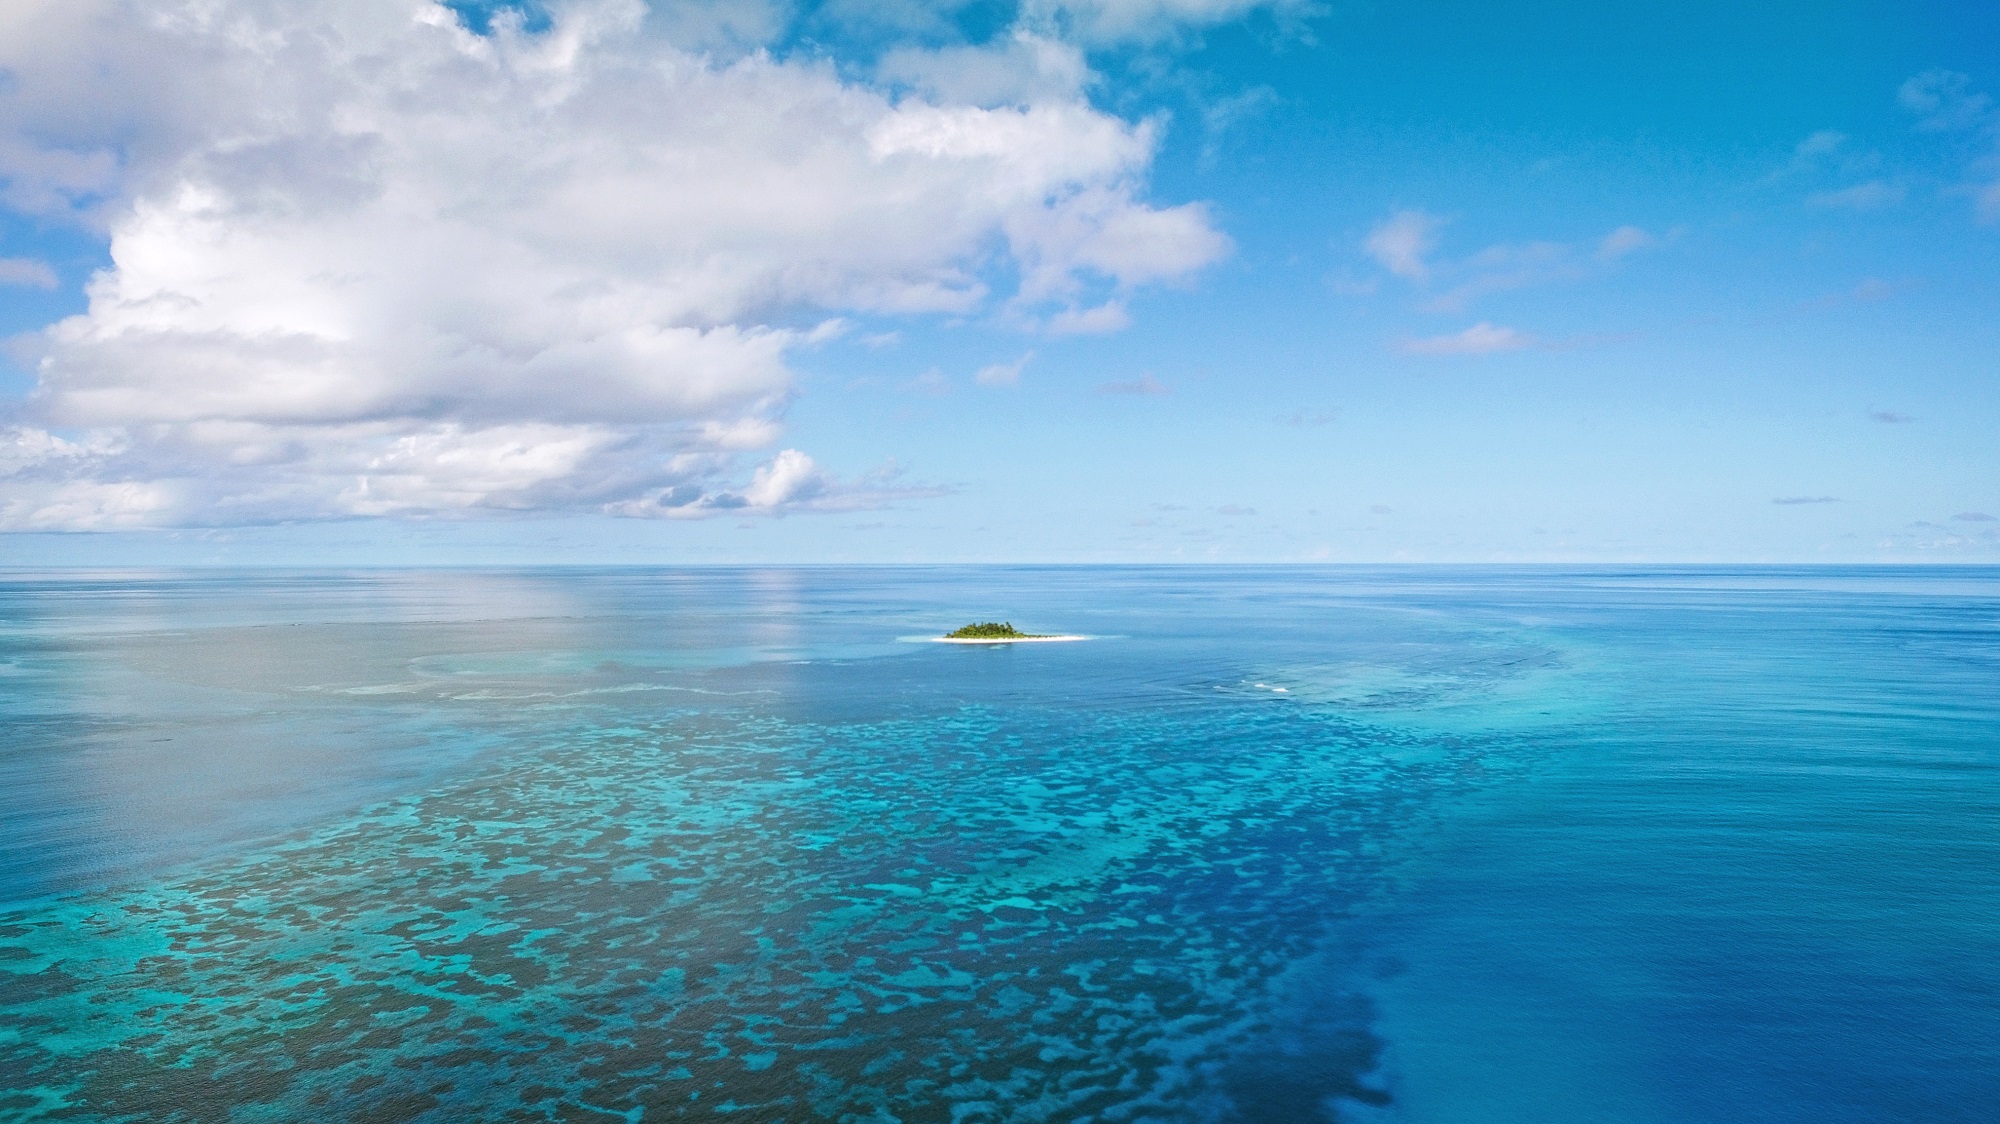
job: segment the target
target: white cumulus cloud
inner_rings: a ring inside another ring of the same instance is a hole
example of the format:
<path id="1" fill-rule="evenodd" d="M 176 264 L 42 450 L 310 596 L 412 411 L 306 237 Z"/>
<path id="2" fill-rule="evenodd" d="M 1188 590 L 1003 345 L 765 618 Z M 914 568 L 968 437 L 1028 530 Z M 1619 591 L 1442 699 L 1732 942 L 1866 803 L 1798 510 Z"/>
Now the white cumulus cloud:
<path id="1" fill-rule="evenodd" d="M 725 62 L 663 41 L 636 0 L 579 0 L 551 5 L 551 27 L 533 33 L 504 18 L 480 36 L 429 0 L 22 0 L 0 17 L 0 177 L 6 206 L 99 229 L 113 263 L 87 285 L 88 309 L 45 330 L 23 440 L 71 445 L 1 477 L 0 526 L 85 527 L 370 515 L 423 516 L 545 510 L 804 510 L 827 503 L 835 483 L 798 450 L 783 451 L 734 491 L 726 482 L 741 451 L 773 444 L 792 385 L 787 355 L 840 334 L 842 312 L 963 314 L 996 307 L 1059 330 L 1105 330 L 1125 323 L 1123 296 L 1137 286 L 1182 281 L 1229 249 L 1201 205 L 1155 206 L 1143 197 L 1155 130 L 1094 109 L 1081 97 L 1080 56 L 1056 43 L 1019 35 L 983 90 L 924 78 L 921 57 L 904 54 L 908 93 L 855 80 L 826 63 L 753 53 Z"/>

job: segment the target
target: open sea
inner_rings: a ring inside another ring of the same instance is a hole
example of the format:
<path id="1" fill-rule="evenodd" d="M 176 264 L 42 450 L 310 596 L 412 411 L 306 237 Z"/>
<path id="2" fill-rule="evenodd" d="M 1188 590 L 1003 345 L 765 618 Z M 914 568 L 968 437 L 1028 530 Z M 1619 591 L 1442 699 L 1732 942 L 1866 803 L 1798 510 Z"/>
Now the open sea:
<path id="1" fill-rule="evenodd" d="M 1935 1124 L 2000 1121 L 2000 568 L 1358 568 L 886 567 L 882 568 L 0 572 L 0 1121 L 1343 1121 L 1364 1124 Z M 957 647 L 926 638 L 987 618 L 1088 641 Z"/>

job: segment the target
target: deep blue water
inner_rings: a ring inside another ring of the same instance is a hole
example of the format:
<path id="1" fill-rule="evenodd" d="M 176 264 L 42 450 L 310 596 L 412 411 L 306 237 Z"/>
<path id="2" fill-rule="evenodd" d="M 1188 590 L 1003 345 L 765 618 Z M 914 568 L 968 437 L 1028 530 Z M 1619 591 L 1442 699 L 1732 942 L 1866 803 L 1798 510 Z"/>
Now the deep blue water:
<path id="1" fill-rule="evenodd" d="M 2000 1120 L 2000 569 L 1103 568 L 0 573 L 0 1119 L 266 1120 L 679 1119 L 910 1121 L 1851 1122 Z M 1006 648 L 933 645 L 922 638 L 989 617 L 1093 640 Z"/>

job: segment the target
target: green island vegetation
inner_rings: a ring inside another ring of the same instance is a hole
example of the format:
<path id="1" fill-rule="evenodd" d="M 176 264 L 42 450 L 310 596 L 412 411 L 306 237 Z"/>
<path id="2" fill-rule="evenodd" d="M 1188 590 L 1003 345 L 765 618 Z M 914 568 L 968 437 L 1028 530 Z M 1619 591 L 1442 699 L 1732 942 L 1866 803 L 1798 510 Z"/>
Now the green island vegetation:
<path id="1" fill-rule="evenodd" d="M 1042 639 L 1047 637 L 1042 634 L 1032 634 L 1020 632 L 1009 622 L 985 622 L 966 625 L 947 634 L 945 639 L 980 639 L 991 640 L 1014 639 Z"/>

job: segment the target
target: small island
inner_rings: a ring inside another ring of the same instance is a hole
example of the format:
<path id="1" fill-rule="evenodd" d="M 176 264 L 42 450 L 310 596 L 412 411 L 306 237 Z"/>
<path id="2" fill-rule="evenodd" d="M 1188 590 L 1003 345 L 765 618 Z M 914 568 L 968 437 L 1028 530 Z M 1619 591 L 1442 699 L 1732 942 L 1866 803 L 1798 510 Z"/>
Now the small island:
<path id="1" fill-rule="evenodd" d="M 1074 641 L 1086 639 L 1082 636 L 1072 635 L 1032 634 L 1019 631 L 1009 622 L 982 622 L 966 625 L 939 638 L 939 642 L 963 644 L 1004 644 L 1008 643 Z"/>
<path id="2" fill-rule="evenodd" d="M 1020 632 L 1009 622 L 985 622 L 969 624 L 947 634 L 946 639 L 1039 639 L 1045 636 Z"/>

